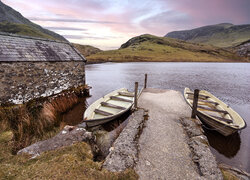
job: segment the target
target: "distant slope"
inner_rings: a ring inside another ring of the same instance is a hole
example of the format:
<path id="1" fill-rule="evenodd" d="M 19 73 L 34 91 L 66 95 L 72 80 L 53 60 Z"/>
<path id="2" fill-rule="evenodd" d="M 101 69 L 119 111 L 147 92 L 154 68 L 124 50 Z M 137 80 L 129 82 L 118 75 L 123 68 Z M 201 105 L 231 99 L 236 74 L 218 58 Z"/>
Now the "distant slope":
<path id="1" fill-rule="evenodd" d="M 235 46 L 241 43 L 250 39 L 250 24 L 242 25 L 235 25 L 227 23 L 222 23 L 224 24 L 219 24 L 215 25 L 205 26 L 189 30 L 179 31 L 174 31 L 169 33 L 164 36 L 183 40 L 192 42 L 201 43 L 212 45 L 219 47 L 228 47 Z"/>
<path id="2" fill-rule="evenodd" d="M 78 44 L 73 43 L 73 45 L 84 57 L 88 57 L 89 56 L 97 53 L 103 51 L 101 50 L 100 49 L 89 45 L 84 45 Z"/>
<path id="3" fill-rule="evenodd" d="M 64 37 L 56 33 L 49 30 L 45 29 L 38 25 L 32 22 L 21 15 L 21 14 L 10 7 L 6 5 L 0 1 L 0 23 L 1 28 L 0 31 L 11 33 L 15 33 L 23 35 L 27 35 L 32 36 L 41 37 L 53 39 L 57 39 L 63 41 L 67 41 Z M 31 34 L 28 33 L 31 32 Z"/>
<path id="4" fill-rule="evenodd" d="M 137 61 L 155 61 L 164 62 L 168 61 L 177 62 L 193 61 L 202 62 L 216 62 L 239 61 L 244 61 L 244 59 L 240 57 L 228 50 L 223 49 L 208 45 L 202 45 L 195 43 L 191 43 L 184 41 L 171 38 L 161 37 L 146 34 L 131 39 L 121 46 L 121 48 L 117 50 L 104 51 L 93 55 L 91 55 L 87 58 L 89 62 L 101 62 L 112 61 L 116 62 Z"/>
<path id="5" fill-rule="evenodd" d="M 250 59 L 250 40 L 249 40 L 247 41 L 246 41 L 238 45 L 233 48 L 236 53 L 240 56 L 243 57 L 248 58 L 249 61 Z"/>
<path id="6" fill-rule="evenodd" d="M 0 25 L 0 32 L 4 32 L 9 33 L 22 35 L 36 37 L 48 39 L 58 40 L 57 39 L 47 34 L 43 33 L 37 29 L 27 25 L 23 24 L 13 23 L 5 22 L 1 22 Z"/>

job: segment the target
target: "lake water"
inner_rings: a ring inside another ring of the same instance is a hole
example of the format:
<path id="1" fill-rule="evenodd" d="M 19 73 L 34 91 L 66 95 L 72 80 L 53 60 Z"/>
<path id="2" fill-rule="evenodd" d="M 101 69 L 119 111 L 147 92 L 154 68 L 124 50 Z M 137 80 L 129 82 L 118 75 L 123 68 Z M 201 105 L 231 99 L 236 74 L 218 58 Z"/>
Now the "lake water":
<path id="1" fill-rule="evenodd" d="M 89 85 L 93 87 L 91 91 L 92 97 L 88 99 L 88 103 L 90 104 L 106 94 L 116 89 L 125 87 L 132 91 L 134 90 L 134 82 L 139 81 L 139 87 L 142 88 L 144 81 L 144 74 L 148 73 L 148 87 L 177 90 L 183 92 L 184 88 L 188 87 L 192 89 L 202 89 L 207 90 L 229 105 L 242 116 L 249 126 L 239 133 L 231 137 L 225 138 L 219 134 L 211 131 L 206 131 L 210 144 L 214 147 L 211 147 L 212 152 L 216 155 L 218 162 L 222 162 L 242 169 L 250 173 L 250 63 L 171 63 L 140 62 L 136 63 L 115 63 L 93 64 L 86 66 L 86 80 Z"/>

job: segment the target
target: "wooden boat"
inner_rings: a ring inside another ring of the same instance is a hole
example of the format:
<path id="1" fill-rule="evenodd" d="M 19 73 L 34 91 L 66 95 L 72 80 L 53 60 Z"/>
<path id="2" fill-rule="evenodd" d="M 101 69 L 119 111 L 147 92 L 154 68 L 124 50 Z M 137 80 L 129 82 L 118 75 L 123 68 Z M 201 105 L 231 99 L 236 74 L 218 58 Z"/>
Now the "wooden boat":
<path id="1" fill-rule="evenodd" d="M 225 136 L 228 136 L 246 127 L 246 123 L 245 122 L 240 115 L 227 105 L 210 93 L 202 89 L 199 93 L 198 103 L 197 110 L 197 115 L 203 122 L 211 127 L 220 133 Z M 190 106 L 193 107 L 193 99 L 194 95 L 192 91 L 188 88 L 184 88 L 184 95 L 185 99 Z"/>
<path id="2" fill-rule="evenodd" d="M 134 102 L 134 93 L 130 92 L 127 89 L 123 88 L 114 91 L 97 100 L 87 108 L 84 114 L 84 121 L 88 127 L 90 127 L 106 123 L 120 116 L 129 110 L 130 110 Z"/>

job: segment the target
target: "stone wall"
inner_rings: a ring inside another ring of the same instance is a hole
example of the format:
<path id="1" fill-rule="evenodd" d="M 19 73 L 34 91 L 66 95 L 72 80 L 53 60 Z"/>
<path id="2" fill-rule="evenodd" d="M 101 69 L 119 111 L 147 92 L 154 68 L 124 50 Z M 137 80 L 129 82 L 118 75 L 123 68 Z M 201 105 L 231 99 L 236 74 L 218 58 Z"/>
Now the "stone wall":
<path id="1" fill-rule="evenodd" d="M 8 102 L 19 104 L 26 102 L 34 98 L 50 96 L 50 95 L 59 93 L 60 92 L 71 87 L 77 87 L 85 84 L 85 62 L 81 61 L 70 61 L 66 62 L 0 62 L 0 104 Z"/>

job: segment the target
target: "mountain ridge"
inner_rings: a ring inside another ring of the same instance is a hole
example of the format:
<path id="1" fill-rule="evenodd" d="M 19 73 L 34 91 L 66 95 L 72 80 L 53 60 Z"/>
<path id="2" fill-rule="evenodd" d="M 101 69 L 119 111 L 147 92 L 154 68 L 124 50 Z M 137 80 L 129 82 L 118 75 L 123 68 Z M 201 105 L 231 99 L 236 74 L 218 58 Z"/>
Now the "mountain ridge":
<path id="1" fill-rule="evenodd" d="M 219 47 L 231 47 L 239 45 L 241 43 L 250 39 L 250 24 L 234 25 L 230 23 L 222 23 L 220 24 L 219 24 L 204 26 L 188 30 L 177 31 L 173 31 L 166 34 L 164 37 L 168 37 L 188 41 L 190 42 L 201 43 L 212 45 Z"/>
<path id="2" fill-rule="evenodd" d="M 64 37 L 52 31 L 45 29 L 38 25 L 32 22 L 26 18 L 20 13 L 9 6 L 0 1 L 0 30 L 4 32 L 10 33 L 13 33 L 11 32 L 9 32 L 10 26 L 12 29 L 12 31 L 14 30 L 14 34 L 15 33 L 23 35 L 28 35 L 28 33 L 32 32 L 31 35 L 33 35 L 37 37 L 42 37 L 60 40 L 63 41 L 67 41 Z"/>

